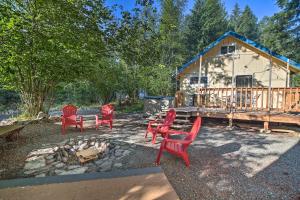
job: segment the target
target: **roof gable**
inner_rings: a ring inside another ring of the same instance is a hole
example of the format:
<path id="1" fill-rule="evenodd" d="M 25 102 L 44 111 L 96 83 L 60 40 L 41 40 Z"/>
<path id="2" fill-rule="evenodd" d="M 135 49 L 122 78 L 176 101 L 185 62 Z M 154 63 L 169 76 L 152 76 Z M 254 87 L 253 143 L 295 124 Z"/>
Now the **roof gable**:
<path id="1" fill-rule="evenodd" d="M 180 74 L 181 73 L 188 67 L 193 63 L 198 60 L 201 56 L 203 56 L 213 48 L 219 44 L 222 40 L 229 36 L 231 36 L 255 48 L 280 60 L 286 63 L 289 62 L 289 65 L 294 68 L 298 70 L 300 70 L 300 64 L 294 61 L 289 59 L 286 57 L 276 53 L 267 48 L 262 45 L 247 38 L 232 31 L 229 31 L 224 34 L 215 41 L 208 46 L 194 57 L 190 61 L 183 65 L 178 69 L 178 73 Z"/>

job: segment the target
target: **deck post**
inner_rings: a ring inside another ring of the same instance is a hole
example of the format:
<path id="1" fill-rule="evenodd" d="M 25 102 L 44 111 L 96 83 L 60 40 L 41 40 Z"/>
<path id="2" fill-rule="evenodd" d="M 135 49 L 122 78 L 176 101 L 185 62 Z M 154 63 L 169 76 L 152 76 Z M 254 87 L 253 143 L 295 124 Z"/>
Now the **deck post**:
<path id="1" fill-rule="evenodd" d="M 199 65 L 198 79 L 198 86 L 199 88 L 201 83 L 202 69 L 202 55 L 200 56 Z"/>
<path id="2" fill-rule="evenodd" d="M 200 56 L 199 65 L 198 80 L 198 88 L 197 86 L 198 90 L 197 92 L 196 90 L 197 98 L 197 105 L 198 103 L 197 107 L 201 106 L 199 105 L 200 103 L 199 104 L 200 100 L 200 93 L 199 91 L 201 82 L 202 70 L 202 55 Z"/>
<path id="3" fill-rule="evenodd" d="M 287 78 L 286 83 L 286 87 L 290 87 L 290 76 L 289 63 L 289 58 L 287 61 L 287 75 L 286 80 Z"/>
<path id="4" fill-rule="evenodd" d="M 229 123 L 229 127 L 232 127 L 233 125 L 233 103 L 234 93 L 233 95 L 234 91 L 234 57 L 232 54 L 232 76 L 231 91 L 230 106 L 230 114 Z"/>
<path id="5" fill-rule="evenodd" d="M 265 121 L 264 124 L 264 130 L 263 128 L 264 132 L 268 132 L 269 130 L 269 122 Z"/>
<path id="6" fill-rule="evenodd" d="M 270 55 L 270 59 L 269 72 L 269 80 L 268 95 L 268 100 L 267 104 L 269 113 L 270 113 L 272 104 L 271 95 L 272 78 L 272 58 Z"/>

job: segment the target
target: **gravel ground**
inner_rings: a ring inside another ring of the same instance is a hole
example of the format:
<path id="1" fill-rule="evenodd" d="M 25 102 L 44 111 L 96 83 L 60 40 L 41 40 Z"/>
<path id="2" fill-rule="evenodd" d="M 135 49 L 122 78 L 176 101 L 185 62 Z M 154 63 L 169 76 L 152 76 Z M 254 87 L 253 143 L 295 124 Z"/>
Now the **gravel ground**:
<path id="1" fill-rule="evenodd" d="M 242 129 L 228 130 L 221 126 L 209 126 L 202 127 L 201 131 L 196 140 L 189 149 L 189 154 L 191 162 L 191 168 L 186 168 L 182 160 L 168 154 L 164 154 L 161 161 L 161 166 L 172 185 L 181 199 L 255 199 L 300 199 L 300 146 L 299 137 L 288 136 L 283 134 L 263 134 Z M 8 143 L 4 141 L 0 141 L 1 146 L 0 153 L 1 158 L 0 165 L 0 179 L 18 178 L 24 165 L 27 154 L 34 149 L 41 148 L 47 145 L 57 143 L 69 138 L 75 137 L 82 134 L 73 128 L 69 128 L 66 135 L 60 135 L 60 124 L 43 123 L 41 124 L 34 124 L 26 126 L 20 134 L 18 141 Z M 121 117 L 116 120 L 112 131 L 105 127 L 101 127 L 97 132 L 93 127 L 93 121 L 86 122 L 84 135 L 101 134 L 105 137 L 109 137 L 114 138 L 123 142 L 136 144 L 136 151 L 123 161 L 124 168 L 137 168 L 154 166 L 154 162 L 159 146 L 160 138 L 156 145 L 152 145 L 150 141 L 144 139 L 145 127 L 139 125 L 141 121 L 140 115 L 130 115 Z"/>

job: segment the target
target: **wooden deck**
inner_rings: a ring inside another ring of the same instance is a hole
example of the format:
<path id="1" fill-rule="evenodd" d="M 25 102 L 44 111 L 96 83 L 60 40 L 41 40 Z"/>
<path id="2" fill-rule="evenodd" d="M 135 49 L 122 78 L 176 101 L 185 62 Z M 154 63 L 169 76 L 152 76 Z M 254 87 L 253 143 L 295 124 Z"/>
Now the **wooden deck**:
<path id="1" fill-rule="evenodd" d="M 298 114 L 286 113 L 272 111 L 274 112 L 258 111 L 239 111 L 237 110 L 233 112 L 228 111 L 230 110 L 219 108 L 209 108 L 187 107 L 178 107 L 180 108 L 176 108 L 176 112 L 179 113 L 189 113 L 193 116 L 197 116 L 198 112 L 199 112 L 202 117 L 213 118 L 226 119 L 239 120 L 254 121 L 269 122 L 273 122 L 291 124 L 295 124 L 300 126 L 300 113 Z"/>

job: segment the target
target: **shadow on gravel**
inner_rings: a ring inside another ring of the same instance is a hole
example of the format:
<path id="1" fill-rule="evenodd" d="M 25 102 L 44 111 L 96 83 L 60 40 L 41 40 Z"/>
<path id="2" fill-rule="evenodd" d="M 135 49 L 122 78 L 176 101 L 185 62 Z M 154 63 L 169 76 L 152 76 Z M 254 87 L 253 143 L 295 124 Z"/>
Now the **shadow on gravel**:
<path id="1" fill-rule="evenodd" d="M 187 168 L 182 160 L 169 154 L 164 153 L 161 160 L 161 165 L 168 179 L 181 199 L 188 200 L 193 199 L 297 199 L 300 195 L 300 149 L 299 138 L 289 137 L 283 135 L 263 134 L 242 130 L 226 130 L 225 127 L 207 127 L 203 126 L 197 138 L 189 148 L 189 154 L 191 163 L 191 167 Z M 143 120 L 138 115 L 134 117 L 126 116 L 120 117 L 115 121 L 113 131 L 106 127 L 102 127 L 95 131 L 92 120 L 88 126 L 82 134 L 74 128 L 68 128 L 66 135 L 61 135 L 60 130 L 61 126 L 58 124 L 41 124 L 31 125 L 24 130 L 21 134 L 23 141 L 19 145 L 11 146 L 0 153 L 2 159 L 0 162 L 0 169 L 6 167 L 15 167 L 16 171 L 24 166 L 24 158 L 33 148 L 42 148 L 42 144 L 55 143 L 80 135 L 86 135 L 97 134 L 117 140 L 124 143 L 136 144 L 136 148 L 134 152 L 123 161 L 124 169 L 131 168 L 149 167 L 154 166 L 154 162 L 160 145 L 161 138 L 158 138 L 157 144 L 153 145 L 143 137 L 147 127 L 138 125 Z M 17 174 L 13 174 L 12 177 L 17 176 Z"/>

